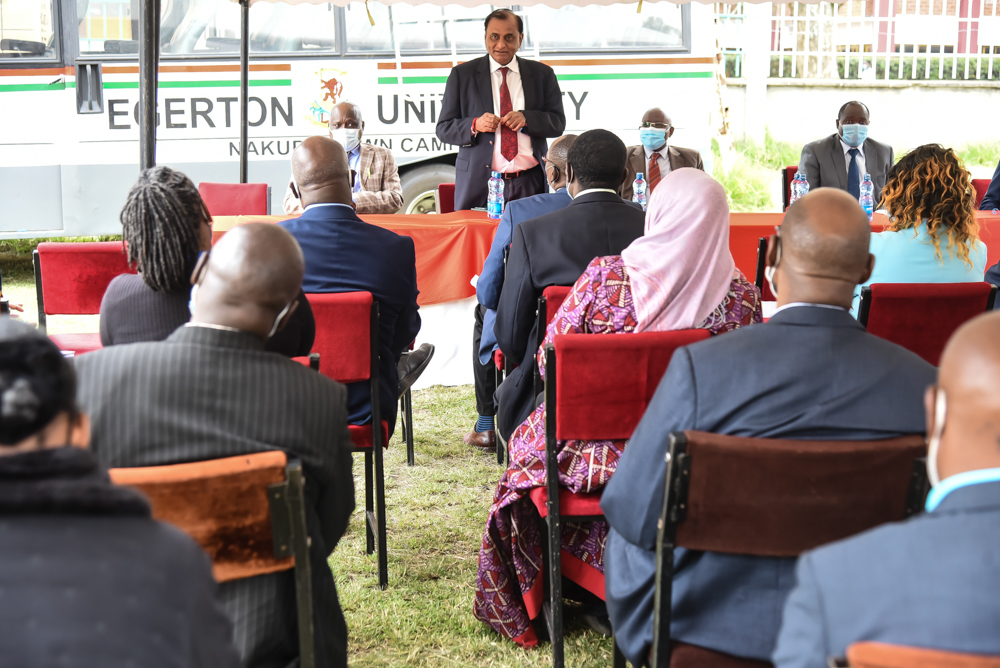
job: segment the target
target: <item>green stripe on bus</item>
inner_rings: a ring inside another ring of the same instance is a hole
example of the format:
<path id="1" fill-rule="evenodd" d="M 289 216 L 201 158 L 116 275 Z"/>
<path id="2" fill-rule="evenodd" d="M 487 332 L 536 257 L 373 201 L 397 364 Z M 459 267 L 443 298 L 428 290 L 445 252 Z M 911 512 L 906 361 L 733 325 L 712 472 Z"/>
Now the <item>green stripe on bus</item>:
<path id="1" fill-rule="evenodd" d="M 710 78 L 714 75 L 710 72 L 653 72 L 649 73 L 605 73 L 583 74 L 569 74 L 557 75 L 557 80 L 564 81 L 591 80 L 615 80 L 638 79 L 681 78 Z"/>
<path id="2" fill-rule="evenodd" d="M 62 90 L 66 89 L 66 83 L 61 83 L 47 84 L 20 84 L 0 85 L 0 92 L 18 92 L 39 91 Z"/>
<path id="3" fill-rule="evenodd" d="M 397 77 L 378 77 L 378 84 L 397 84 L 398 82 Z"/>
<path id="4" fill-rule="evenodd" d="M 137 89 L 139 85 L 138 82 L 104 82 L 104 89 Z"/>
<path id="5" fill-rule="evenodd" d="M 75 82 L 49 84 L 20 84 L 0 85 L 0 92 L 23 92 L 63 90 L 69 88 L 75 88 Z M 216 87 L 239 87 L 240 81 L 160 81 L 158 85 L 161 88 L 193 88 Z M 263 86 L 291 86 L 291 80 L 286 79 L 249 80 L 250 87 Z M 107 82 L 103 84 L 105 89 L 139 89 L 139 82 Z"/>

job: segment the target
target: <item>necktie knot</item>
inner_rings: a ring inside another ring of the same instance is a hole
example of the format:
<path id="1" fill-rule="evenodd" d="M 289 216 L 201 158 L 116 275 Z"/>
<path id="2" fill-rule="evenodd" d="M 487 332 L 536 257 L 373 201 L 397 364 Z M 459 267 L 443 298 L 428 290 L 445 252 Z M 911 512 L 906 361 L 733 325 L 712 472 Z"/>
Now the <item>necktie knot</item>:
<path id="1" fill-rule="evenodd" d="M 855 148 L 851 148 L 848 152 L 851 157 L 856 157 L 860 153 L 859 149 Z"/>
<path id="2" fill-rule="evenodd" d="M 501 73 L 505 81 L 509 68 L 505 66 L 498 68 Z"/>

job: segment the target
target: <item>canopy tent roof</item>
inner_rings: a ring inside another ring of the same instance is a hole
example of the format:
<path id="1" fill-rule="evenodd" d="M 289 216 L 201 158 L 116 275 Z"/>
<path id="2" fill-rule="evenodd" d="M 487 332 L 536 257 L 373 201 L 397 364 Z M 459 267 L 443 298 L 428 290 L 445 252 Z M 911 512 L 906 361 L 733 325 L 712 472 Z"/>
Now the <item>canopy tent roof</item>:
<path id="1" fill-rule="evenodd" d="M 519 0 L 515 5 L 522 6 L 544 5 L 556 8 L 567 6 L 611 5 L 623 3 L 614 0 Z M 464 7 L 476 7 L 487 3 L 478 0 L 378 0 L 379 3 L 385 5 L 402 4 L 446 6 L 453 5 Z M 344 7 L 359 0 L 248 0 L 251 6 L 260 2 L 283 2 L 290 5 L 303 4 L 331 4 Z M 676 4 L 688 4 L 693 0 L 659 0 Z M 818 4 L 825 0 L 798 0 L 804 4 Z M 754 4 L 762 4 L 771 0 L 742 0 Z M 703 4 L 715 4 L 710 0 L 695 0 Z M 779 0 L 778 4 L 786 4 L 793 0 Z"/>

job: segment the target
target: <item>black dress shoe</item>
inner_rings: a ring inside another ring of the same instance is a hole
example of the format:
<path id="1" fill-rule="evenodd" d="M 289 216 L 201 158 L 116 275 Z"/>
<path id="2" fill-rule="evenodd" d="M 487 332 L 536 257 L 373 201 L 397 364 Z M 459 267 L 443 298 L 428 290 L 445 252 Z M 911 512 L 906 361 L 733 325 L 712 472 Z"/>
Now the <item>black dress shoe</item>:
<path id="1" fill-rule="evenodd" d="M 435 349 L 432 344 L 425 343 L 414 350 L 403 353 L 397 365 L 399 381 L 398 388 L 398 393 L 400 397 L 410 388 L 419 377 L 427 366 L 433 356 Z"/>

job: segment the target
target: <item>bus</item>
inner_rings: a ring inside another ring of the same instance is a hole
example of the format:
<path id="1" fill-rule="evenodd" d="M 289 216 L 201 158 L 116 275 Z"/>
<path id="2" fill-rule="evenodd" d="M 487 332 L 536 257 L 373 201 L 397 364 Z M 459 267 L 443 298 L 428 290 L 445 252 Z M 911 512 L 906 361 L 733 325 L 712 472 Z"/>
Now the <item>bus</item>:
<path id="1" fill-rule="evenodd" d="M 271 185 L 271 211 L 278 214 L 290 174 L 290 153 L 305 137 L 324 133 L 332 105 L 348 100 L 361 106 L 365 124 L 363 140 L 391 149 L 398 163 L 405 201 L 401 213 L 432 213 L 436 184 L 453 181 L 457 147 L 439 142 L 434 131 L 447 76 L 454 65 L 485 54 L 483 19 L 495 6 L 382 5 L 373 0 L 346 5 L 256 2 L 250 10 L 249 181 Z M 139 97 L 138 34 L 139 0 L 0 0 L 0 238 L 120 234 L 119 212 L 139 171 Z M 525 20 L 525 37 L 519 56 L 551 64 L 561 85 L 569 133 L 600 127 L 615 131 L 628 144 L 638 144 L 638 124 L 646 108 L 662 106 L 677 128 L 671 143 L 700 150 L 710 166 L 710 117 L 717 106 L 712 5 L 648 2 L 637 4 L 511 7 Z M 240 7 L 230 0 L 163 0 L 160 36 L 156 162 L 184 171 L 193 181 L 238 182 L 240 142 L 239 79 Z"/>

